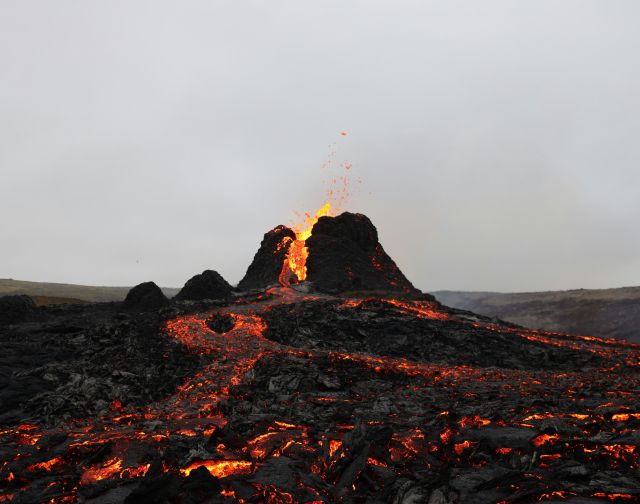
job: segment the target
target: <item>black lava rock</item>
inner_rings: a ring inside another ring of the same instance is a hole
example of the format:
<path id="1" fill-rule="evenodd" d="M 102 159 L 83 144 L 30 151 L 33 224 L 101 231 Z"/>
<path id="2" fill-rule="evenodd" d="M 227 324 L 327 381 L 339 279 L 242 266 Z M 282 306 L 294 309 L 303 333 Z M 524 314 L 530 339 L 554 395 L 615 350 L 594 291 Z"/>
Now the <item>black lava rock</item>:
<path id="1" fill-rule="evenodd" d="M 84 305 L 61 305 L 40 307 L 29 323 L 1 327 L 0 333 L 0 432 L 4 426 L 24 423 L 29 419 L 37 419 L 37 424 L 58 424 L 68 418 L 98 417 L 107 413 L 112 402 L 117 400 L 126 406 L 142 406 L 173 393 L 180 384 L 200 367 L 200 358 L 163 330 L 165 319 L 158 310 L 137 310 L 132 313 L 123 312 L 120 303 L 89 303 Z M 52 450 L 62 439 L 42 438 L 43 449 Z M 46 502 L 40 498 L 29 502 Z"/>
<path id="2" fill-rule="evenodd" d="M 201 274 L 196 275 L 187 281 L 184 286 L 174 299 L 179 300 L 194 300 L 217 299 L 227 299 L 231 297 L 232 288 L 220 274 L 211 270 L 206 270 Z"/>
<path id="3" fill-rule="evenodd" d="M 141 309 L 141 310 L 158 308 L 164 306 L 168 301 L 168 300 L 160 288 L 153 282 L 144 282 L 132 288 L 128 293 L 124 302 L 124 307 L 132 309 Z"/>
<path id="4" fill-rule="evenodd" d="M 219 493 L 222 489 L 218 479 L 211 474 L 205 467 L 199 467 L 192 471 L 187 478 L 185 478 L 182 484 L 182 490 L 190 493 L 191 494 L 197 494 L 203 501 L 212 494 Z"/>
<path id="5" fill-rule="evenodd" d="M 220 315 L 216 314 L 207 321 L 207 326 L 215 332 L 220 334 L 228 332 L 235 327 L 235 322 L 232 316 L 227 314 Z"/>
<path id="6" fill-rule="evenodd" d="M 177 495 L 181 484 L 180 478 L 175 474 L 161 474 L 157 476 L 144 478 L 139 486 L 132 491 L 124 500 L 124 504 L 155 504 L 169 502 Z"/>
<path id="7" fill-rule="evenodd" d="M 259 249 L 256 254 L 244 277 L 238 284 L 238 288 L 242 290 L 259 289 L 278 283 L 278 279 L 282 269 L 283 263 L 287 255 L 289 247 L 296 237 L 295 233 L 288 227 L 280 225 L 265 234 L 262 241 Z"/>
<path id="8" fill-rule="evenodd" d="M 330 292 L 339 292 L 361 290 L 401 291 L 409 293 L 419 293 L 402 273 L 393 260 L 388 256 L 379 242 L 376 228 L 366 215 L 346 212 L 336 217 L 321 217 L 313 228 L 311 237 L 305 241 L 310 253 L 307 262 L 307 278 L 319 291 Z"/>
<path id="9" fill-rule="evenodd" d="M 0 325 L 7 324 L 11 324 L 25 322 L 30 320 L 36 312 L 37 309 L 31 297 L 24 295 L 0 296 Z"/>

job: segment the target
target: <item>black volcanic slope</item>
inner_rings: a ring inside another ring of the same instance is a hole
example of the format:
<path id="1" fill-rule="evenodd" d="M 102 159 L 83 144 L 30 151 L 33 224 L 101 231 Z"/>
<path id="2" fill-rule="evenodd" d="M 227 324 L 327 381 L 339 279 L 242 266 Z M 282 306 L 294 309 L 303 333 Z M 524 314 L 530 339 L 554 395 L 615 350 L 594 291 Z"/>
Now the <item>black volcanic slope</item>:
<path id="1" fill-rule="evenodd" d="M 295 238 L 295 233 L 284 225 L 280 225 L 265 234 L 258 250 L 244 277 L 238 284 L 238 288 L 242 290 L 259 289 L 278 283 L 278 278 L 282 269 L 282 266 L 287 254 L 288 246 Z"/>
<path id="2" fill-rule="evenodd" d="M 379 290 L 413 292 L 418 292 L 401 272 L 393 260 L 388 256 L 379 242 L 376 228 L 366 215 L 346 212 L 336 217 L 321 217 L 313 228 L 311 237 L 306 241 L 310 253 L 307 262 L 308 280 L 312 282 L 317 290 L 324 292 L 339 292 L 359 290 Z"/>
<path id="3" fill-rule="evenodd" d="M 58 423 L 67 418 L 106 414 L 112 403 L 118 401 L 141 405 L 175 391 L 177 385 L 198 368 L 198 357 L 186 351 L 179 343 L 163 334 L 161 330 L 164 317 L 176 312 L 172 310 L 163 312 L 143 298 L 139 304 L 102 303 L 89 305 L 40 307 L 34 310 L 35 319 L 25 323 L 0 326 L 0 426 L 34 422 L 41 424 Z M 133 299 L 141 289 L 135 289 Z"/>
<path id="4" fill-rule="evenodd" d="M 278 342 L 294 346 L 307 346 L 311 340 L 315 349 L 338 350 L 349 353 L 362 353 L 400 357 L 446 365 L 466 365 L 536 370 L 547 369 L 579 370 L 603 364 L 601 358 L 596 354 L 565 347 L 551 348 L 543 342 L 514 337 L 514 330 L 498 331 L 466 324 L 452 323 L 450 318 L 443 319 L 407 316 L 397 305 L 377 298 L 363 300 L 345 310 L 344 302 L 336 299 L 307 301 L 295 304 L 286 304 L 275 307 L 267 312 L 264 317 L 268 327 L 265 336 Z M 410 303 L 401 306 L 414 306 Z"/>

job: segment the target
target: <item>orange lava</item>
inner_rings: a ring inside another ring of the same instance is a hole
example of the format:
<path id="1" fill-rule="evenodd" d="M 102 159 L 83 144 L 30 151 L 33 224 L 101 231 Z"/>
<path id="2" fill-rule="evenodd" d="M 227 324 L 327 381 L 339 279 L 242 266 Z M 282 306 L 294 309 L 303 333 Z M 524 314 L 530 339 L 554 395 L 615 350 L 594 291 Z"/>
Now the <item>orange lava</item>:
<path id="1" fill-rule="evenodd" d="M 310 236 L 313 227 L 320 217 L 334 215 L 330 202 L 326 202 L 314 215 L 305 212 L 303 221 L 295 226 L 293 229 L 296 235 L 296 239 L 289 246 L 288 252 L 279 277 L 280 285 L 287 286 L 292 283 L 293 275 L 298 282 L 306 280 L 307 274 L 307 269 L 306 264 L 308 256 L 308 250 L 305 243 Z"/>
<path id="2" fill-rule="evenodd" d="M 50 471 L 50 470 L 63 461 L 57 457 L 47 461 L 34 464 L 27 467 L 27 470 L 31 471 L 40 470 Z"/>
<path id="3" fill-rule="evenodd" d="M 547 435 L 549 434 L 541 434 L 533 439 L 531 442 L 534 446 L 538 447 L 548 443 L 552 443 L 558 440 L 560 436 L 557 434 Z"/>
<path id="4" fill-rule="evenodd" d="M 200 467 L 205 467 L 213 475 L 219 478 L 224 478 L 232 475 L 247 474 L 251 472 L 252 468 L 252 464 L 250 461 L 238 460 L 206 460 L 194 462 L 180 472 L 187 476 L 194 470 Z"/>

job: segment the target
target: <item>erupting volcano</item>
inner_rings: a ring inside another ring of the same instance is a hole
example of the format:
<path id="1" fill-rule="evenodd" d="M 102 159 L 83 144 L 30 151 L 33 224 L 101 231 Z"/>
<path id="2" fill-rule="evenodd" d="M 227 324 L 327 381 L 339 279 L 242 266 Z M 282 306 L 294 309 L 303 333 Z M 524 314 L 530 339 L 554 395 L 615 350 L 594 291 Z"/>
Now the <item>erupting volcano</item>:
<path id="1" fill-rule="evenodd" d="M 365 215 L 346 212 L 334 217 L 329 203 L 325 203 L 315 215 L 306 214 L 303 222 L 292 229 L 280 225 L 267 233 L 246 274 L 239 284 L 240 289 L 264 289 L 277 283 L 285 288 L 299 282 L 308 281 L 320 292 L 374 291 L 401 291 L 407 293 L 418 292 L 405 277 L 392 259 L 388 256 L 379 242 L 376 228 Z"/>
<path id="2" fill-rule="evenodd" d="M 294 227 L 278 226 L 266 234 L 245 276 L 235 290 L 217 273 L 209 270 L 192 278 L 171 302 L 150 282 L 134 288 L 125 303 L 37 308 L 22 298 L 4 302 L 16 311 L 3 319 L 0 365 L 0 502 L 116 504 L 121 503 L 332 503 L 463 504 L 640 502 L 640 345 L 594 337 L 531 330 L 445 306 L 414 288 L 380 244 L 376 228 L 365 215 L 345 212 L 335 216 L 329 203 Z"/>

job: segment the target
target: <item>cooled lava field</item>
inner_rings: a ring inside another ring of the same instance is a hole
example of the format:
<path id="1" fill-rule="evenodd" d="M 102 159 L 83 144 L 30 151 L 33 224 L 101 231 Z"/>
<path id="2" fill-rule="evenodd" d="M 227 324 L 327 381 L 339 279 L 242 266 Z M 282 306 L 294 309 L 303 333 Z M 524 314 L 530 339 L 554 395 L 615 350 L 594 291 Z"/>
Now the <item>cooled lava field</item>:
<path id="1" fill-rule="evenodd" d="M 301 232 L 280 226 L 267 234 L 245 278 L 235 291 L 214 271 L 193 277 L 176 299 L 168 302 L 153 283 L 134 288 L 126 302 L 33 308 L 27 300 L 10 299 L 16 317 L 4 319 L 0 333 L 0 487 L 0 502 L 23 503 L 325 503 L 466 504 L 560 502 L 573 503 L 640 502 L 640 346 L 617 340 L 531 330 L 444 306 L 414 288 L 380 246 L 372 223 L 356 213 L 320 218 L 299 247 Z"/>

